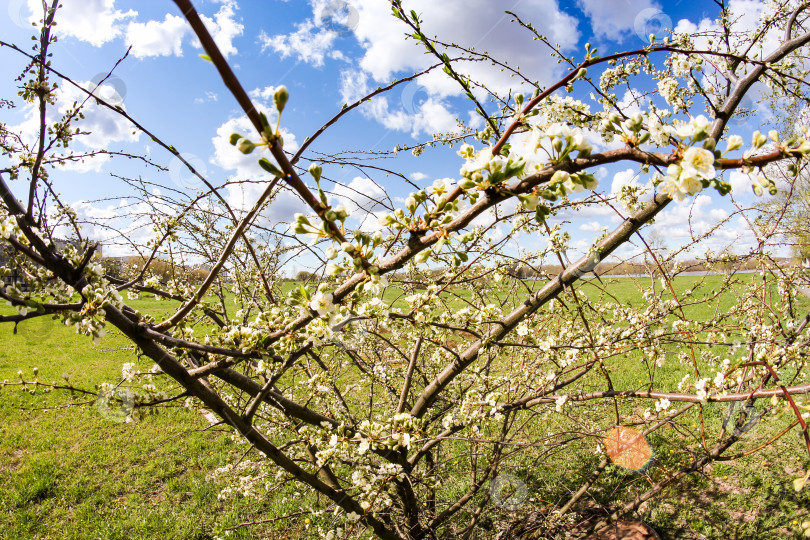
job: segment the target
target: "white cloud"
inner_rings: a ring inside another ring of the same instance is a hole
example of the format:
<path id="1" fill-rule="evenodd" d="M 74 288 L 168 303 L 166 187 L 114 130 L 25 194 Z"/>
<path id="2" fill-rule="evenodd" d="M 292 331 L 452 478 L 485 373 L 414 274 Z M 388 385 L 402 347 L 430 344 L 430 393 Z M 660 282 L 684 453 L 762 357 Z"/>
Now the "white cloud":
<path id="1" fill-rule="evenodd" d="M 563 68 L 542 50 L 529 31 L 512 22 L 504 10 L 513 10 L 525 20 L 533 20 L 537 30 L 566 51 L 573 51 L 579 37 L 576 19 L 560 10 L 556 0 L 524 0 L 512 2 L 492 2 L 488 0 L 449 0 L 439 3 L 428 0 L 412 0 L 407 6 L 422 15 L 424 32 L 430 36 L 437 35 L 446 41 L 487 53 L 516 67 L 530 80 L 547 81 L 558 76 Z M 349 103 L 362 96 L 370 89 L 403 73 L 410 74 L 436 63 L 436 58 L 424 53 L 424 48 L 413 40 L 404 39 L 410 28 L 391 15 L 390 3 L 374 0 L 354 0 L 349 7 L 350 15 L 346 31 L 351 31 L 364 51 L 359 61 L 359 69 L 345 70 L 341 76 L 342 103 Z M 402 86 L 364 108 L 363 114 L 380 122 L 387 128 L 417 134 L 454 130 L 456 118 L 467 113 L 451 111 L 445 98 L 464 94 L 462 88 L 439 69 Z M 297 25 L 295 31 L 285 35 L 261 35 L 262 46 L 320 67 L 331 50 L 334 56 L 344 56 L 335 49 L 341 34 L 322 23 L 321 19 L 329 4 L 327 0 L 310 0 L 313 16 Z M 461 62 L 454 65 L 459 72 L 486 85 L 491 91 L 502 92 L 519 88 L 521 84 L 498 66 L 479 61 Z M 458 56 L 459 50 L 448 50 L 450 56 Z M 480 126 L 480 121 L 471 116 L 471 121 Z M 536 13 L 544 14 L 538 22 Z M 474 87 L 473 92 L 480 94 L 481 90 Z"/>
<path id="2" fill-rule="evenodd" d="M 204 91 L 204 97 L 198 97 L 194 99 L 194 103 L 198 104 L 202 104 L 209 101 L 218 102 L 218 94 L 214 92 L 210 91 Z"/>
<path id="3" fill-rule="evenodd" d="M 519 66 L 523 74 L 532 80 L 548 80 L 559 72 L 558 64 L 540 49 L 530 33 L 511 21 L 512 17 L 504 10 L 512 10 L 525 20 L 532 20 L 540 33 L 546 35 L 552 43 L 559 43 L 564 51 L 574 48 L 579 37 L 576 19 L 560 10 L 556 0 L 525 0 L 517 2 L 493 2 L 489 0 L 449 0 L 439 3 L 429 0 L 412 0 L 407 7 L 421 14 L 423 30 L 427 36 L 441 36 L 442 40 L 489 53 L 496 58 L 508 61 L 511 66 Z M 418 71 L 436 62 L 435 58 L 425 54 L 422 46 L 412 40 L 402 39 L 410 29 L 402 22 L 392 16 L 389 3 L 375 0 L 360 0 L 353 4 L 358 13 L 355 35 L 365 50 L 359 65 L 377 81 L 389 81 L 394 73 Z M 472 62 L 456 66 L 464 73 L 487 84 L 492 90 L 503 91 L 516 86 L 516 81 L 500 69 L 483 62 Z M 461 93 L 460 87 L 441 72 L 420 80 L 431 93 L 442 95 Z M 457 55 L 459 51 L 448 51 L 451 56 Z"/>
<path id="4" fill-rule="evenodd" d="M 742 36 L 748 41 L 750 32 L 759 26 L 760 19 L 768 5 L 760 0 L 729 0 L 728 5 L 732 32 Z M 674 29 L 674 33 L 694 33 L 719 32 L 720 28 L 714 20 L 707 18 L 702 18 L 697 24 L 688 19 L 680 19 Z M 779 29 L 773 28 L 765 36 L 762 49 L 754 49 L 748 53 L 753 56 L 768 55 L 778 46 L 781 36 Z M 710 36 L 704 35 L 694 38 L 695 47 L 699 49 L 707 47 Z"/>
<path id="5" fill-rule="evenodd" d="M 92 156 L 84 157 L 78 160 L 63 161 L 62 170 L 71 170 L 79 173 L 94 172 L 100 172 L 105 164 L 110 161 L 111 156 L 104 154 L 98 154 Z"/>
<path id="6" fill-rule="evenodd" d="M 626 90 L 621 100 L 617 104 L 617 108 L 622 111 L 625 115 L 629 116 L 637 112 L 642 112 L 642 109 L 646 109 L 650 102 L 649 98 L 645 97 L 639 90 L 631 88 L 631 89 Z"/>
<path id="7" fill-rule="evenodd" d="M 127 43 L 133 47 L 132 54 L 139 58 L 157 56 L 182 56 L 183 42 L 187 35 L 194 34 L 183 17 L 167 14 L 163 21 L 153 20 L 145 22 L 130 22 L 127 27 L 125 39 Z M 201 19 L 213 38 L 223 56 L 227 57 L 238 52 L 233 43 L 234 39 L 243 34 L 244 26 L 236 20 L 236 12 L 237 6 L 235 0 L 225 0 L 216 14 L 212 18 L 200 13 Z M 195 36 L 193 43 L 196 48 L 202 48 Z"/>
<path id="8" fill-rule="evenodd" d="M 694 34 L 698 31 L 698 26 L 694 23 L 687 19 L 679 20 L 674 29 L 674 33 L 679 34 L 683 33 Z M 707 28 L 711 26 L 712 22 L 710 19 L 704 19 L 700 22 L 705 24 Z"/>
<path id="9" fill-rule="evenodd" d="M 80 128 L 82 134 L 75 136 L 73 140 L 92 150 L 107 148 L 114 142 L 133 142 L 138 140 L 140 134 L 128 120 L 116 112 L 98 104 L 90 98 L 82 109 L 83 118 L 76 120 L 71 124 L 73 128 Z M 55 105 L 48 110 L 47 122 L 51 124 L 59 121 L 66 112 L 74 109 L 75 102 L 81 104 L 88 95 L 72 85 L 66 84 L 57 90 Z M 23 140 L 30 143 L 38 137 L 39 115 L 38 108 L 32 104 L 26 104 L 25 121 L 11 129 L 22 134 Z M 73 163 L 73 169 L 97 170 L 101 164 L 97 161 L 91 166 L 88 160 L 85 164 Z M 103 85 L 97 92 L 101 95 L 108 97 L 114 95 L 115 89 Z M 90 90 L 96 87 L 96 83 L 77 81 L 84 88 Z"/>
<path id="10" fill-rule="evenodd" d="M 76 214 L 76 221 L 79 225 L 82 235 L 88 239 L 101 242 L 104 256 L 126 256 L 136 254 L 133 245 L 143 245 L 156 234 L 152 217 L 156 210 L 172 212 L 159 197 L 159 191 L 156 192 L 146 200 L 134 202 L 123 199 L 113 202 L 79 200 L 69 204 Z M 61 225 L 55 231 L 56 236 L 67 237 L 73 233 L 73 226 Z"/>
<path id="11" fill-rule="evenodd" d="M 590 221 L 579 226 L 579 230 L 590 232 L 596 232 L 602 230 L 602 224 L 597 221 Z"/>
<path id="12" fill-rule="evenodd" d="M 121 22 L 138 14 L 134 10 L 123 12 L 114 8 L 115 0 L 61 0 L 56 16 L 55 34 L 61 37 L 72 37 L 98 47 L 118 37 L 121 33 Z M 27 0 L 27 5 L 31 13 L 30 22 L 37 22 L 42 19 L 42 0 Z"/>
<path id="13" fill-rule="evenodd" d="M 359 212 L 365 213 L 373 211 L 381 211 L 385 209 L 383 203 L 387 198 L 385 190 L 375 182 L 369 178 L 365 177 L 355 177 L 352 181 L 347 184 L 337 184 L 332 191 L 337 198 L 339 204 L 343 204 L 353 215 Z"/>
<path id="14" fill-rule="evenodd" d="M 732 193 L 736 200 L 737 199 L 747 197 L 753 194 L 752 187 L 752 178 L 747 174 L 745 174 L 737 170 L 731 170 L 728 180 L 732 187 Z"/>
<path id="15" fill-rule="evenodd" d="M 235 20 L 235 14 L 237 7 L 235 0 L 225 0 L 219 11 L 215 14 L 213 19 L 201 14 L 201 19 L 212 36 L 220 51 L 226 58 L 232 54 L 239 52 L 233 44 L 233 40 L 243 34 L 244 26 Z M 195 40 L 195 46 L 200 47 L 199 41 Z"/>
<path id="16" fill-rule="evenodd" d="M 267 156 L 267 152 L 258 148 L 251 154 L 244 154 L 231 145 L 229 140 L 231 133 L 239 133 L 255 141 L 258 137 L 251 122 L 245 116 L 230 119 L 217 128 L 217 135 L 212 140 L 215 150 L 212 162 L 229 171 L 234 171 L 235 175 L 242 178 L 269 177 L 267 173 L 257 164 L 263 153 Z M 299 147 L 294 135 L 281 128 L 285 150 L 294 151 Z M 260 110 L 269 110 L 269 107 L 256 108 Z"/>
<path id="17" fill-rule="evenodd" d="M 139 58 L 154 56 L 182 55 L 182 41 L 186 33 L 190 31 L 185 20 L 180 17 L 171 14 L 167 14 L 164 21 L 160 22 L 155 20 L 144 23 L 130 22 L 127 28 L 126 37 L 127 44 L 132 45 L 132 54 Z"/>
<path id="18" fill-rule="evenodd" d="M 402 103 L 389 102 L 390 95 L 383 95 L 361 105 L 360 110 L 362 115 L 376 120 L 386 128 L 410 133 L 414 138 L 421 133 L 453 132 L 457 127 L 457 119 L 451 112 L 448 105 L 441 98 L 429 97 L 421 103 L 406 102 Z M 367 74 L 357 70 L 346 70 L 341 73 L 340 91 L 342 103 L 351 103 L 367 95 L 371 91 Z"/>
<path id="19" fill-rule="evenodd" d="M 325 56 L 331 50 L 337 34 L 322 28 L 317 27 L 311 19 L 298 24 L 296 31 L 287 35 L 275 35 L 271 36 L 262 32 L 259 37 L 263 50 L 271 49 L 280 54 L 284 58 L 291 56 L 296 56 L 297 60 L 306 62 L 318 67 L 323 66 Z"/>
<path id="20" fill-rule="evenodd" d="M 245 115 L 225 121 L 217 130 L 217 134 L 212 140 L 215 152 L 211 162 L 229 171 L 233 171 L 237 177 L 246 178 L 269 177 L 267 173 L 257 164 L 263 152 L 267 156 L 267 151 L 257 147 L 253 153 L 245 155 L 230 144 L 229 138 L 232 133 L 238 133 L 254 141 L 258 140 L 258 135 L 249 119 Z M 271 125 L 275 125 L 276 117 L 274 107 L 271 100 L 276 88 L 272 86 L 248 91 L 257 110 L 265 112 Z M 299 147 L 295 135 L 287 131 L 282 126 L 281 130 L 285 150 L 295 152 Z"/>
<path id="21" fill-rule="evenodd" d="M 270 204 L 267 204 L 257 219 L 256 224 L 263 227 L 272 227 L 279 223 L 288 223 L 294 220 L 294 213 L 307 213 L 309 209 L 299 196 L 290 189 L 279 183 L 279 188 Z M 253 206 L 267 186 L 267 182 L 247 183 L 230 183 L 226 188 L 226 199 L 231 206 L 238 211 L 246 211 Z"/>
<path id="22" fill-rule="evenodd" d="M 688 244 L 695 239 L 708 232 L 729 217 L 729 213 L 725 209 L 720 207 L 712 195 L 701 193 L 691 199 L 686 199 L 682 202 L 674 203 L 656 217 L 654 228 L 661 233 L 667 239 L 670 249 L 679 248 Z M 694 256 L 702 252 L 707 248 L 719 251 L 733 245 L 740 245 L 750 233 L 747 227 L 741 228 L 734 226 L 727 221 L 714 231 L 710 236 L 691 247 L 683 256 L 689 255 Z"/>
<path id="23" fill-rule="evenodd" d="M 252 125 L 246 116 L 232 118 L 221 124 L 212 140 L 214 152 L 211 162 L 232 173 L 228 180 L 234 183 L 228 184 L 226 199 L 233 208 L 244 211 L 252 207 L 266 186 L 266 181 L 271 181 L 271 175 L 262 169 L 258 164 L 260 157 L 268 157 L 269 161 L 274 161 L 266 151 L 256 148 L 253 153 L 247 155 L 243 154 L 230 144 L 229 138 L 232 133 L 239 133 L 253 140 L 259 139 Z M 285 189 L 278 192 L 275 199 L 262 214 L 263 225 L 270 226 L 279 222 L 287 222 L 293 219 L 294 212 L 306 212 L 306 207 L 297 194 Z M 253 97 L 256 110 L 265 111 L 271 124 L 275 123 L 273 108 L 266 96 L 272 96 L 275 89 L 271 86 L 263 89 L 254 89 L 248 93 Z M 299 148 L 295 135 L 282 129 L 285 150 L 293 152 Z M 238 182 L 238 180 L 250 180 L 250 182 Z"/>
<path id="24" fill-rule="evenodd" d="M 644 17 L 643 10 L 660 9 L 660 5 L 656 2 L 649 0 L 577 0 L 578 6 L 583 10 L 590 20 L 595 36 L 621 42 L 624 35 L 636 30 L 636 22 L 639 17 Z"/>
<path id="25" fill-rule="evenodd" d="M 639 187 L 638 176 L 639 172 L 636 170 L 631 168 L 619 172 L 614 175 L 611 187 L 611 195 L 617 195 L 623 186 L 628 186 Z"/>
<path id="26" fill-rule="evenodd" d="M 419 182 L 429 177 L 425 174 L 420 172 L 414 172 L 410 174 L 410 178 L 416 182 Z"/>

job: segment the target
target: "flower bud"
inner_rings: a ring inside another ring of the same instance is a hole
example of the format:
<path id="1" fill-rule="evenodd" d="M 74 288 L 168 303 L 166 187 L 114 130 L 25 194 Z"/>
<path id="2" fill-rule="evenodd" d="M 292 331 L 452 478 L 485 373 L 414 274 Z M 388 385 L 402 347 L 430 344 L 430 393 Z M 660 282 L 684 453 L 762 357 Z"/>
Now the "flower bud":
<path id="1" fill-rule="evenodd" d="M 337 219 L 344 220 L 350 215 L 348 210 L 345 206 L 341 205 L 338 205 L 334 210 L 337 215 Z"/>
<path id="2" fill-rule="evenodd" d="M 519 195 L 518 197 L 523 206 L 528 210 L 533 211 L 535 210 L 539 202 L 539 195 L 532 193 L 527 195 Z"/>
<path id="3" fill-rule="evenodd" d="M 285 85 L 280 85 L 276 90 L 273 96 L 274 102 L 277 110 L 280 114 L 282 112 L 289 98 L 289 93 Z"/>
<path id="4" fill-rule="evenodd" d="M 667 176 L 674 179 L 678 179 L 682 170 L 681 166 L 673 163 L 668 166 L 667 171 Z"/>
<path id="5" fill-rule="evenodd" d="M 477 185 L 476 184 L 473 180 L 469 179 L 464 179 L 459 182 L 459 187 L 465 191 L 473 188 Z"/>
<path id="6" fill-rule="evenodd" d="M 261 158 L 259 161 L 259 165 L 266 171 L 278 177 L 283 177 L 284 175 L 279 169 L 266 158 Z"/>
<path id="7" fill-rule="evenodd" d="M 236 146 L 239 151 L 244 154 L 249 154 L 255 149 L 255 144 L 246 138 L 242 138 L 237 142 Z"/>
<path id="8" fill-rule="evenodd" d="M 743 138 L 738 135 L 733 135 L 728 138 L 727 143 L 727 152 L 736 150 L 743 146 Z"/>
<path id="9" fill-rule="evenodd" d="M 552 185 L 565 182 L 569 180 L 570 175 L 567 171 L 557 170 L 551 178 L 549 183 Z"/>
<path id="10" fill-rule="evenodd" d="M 308 171 L 317 183 L 319 181 L 322 173 L 322 167 L 315 163 L 309 165 Z"/>
<path id="11" fill-rule="evenodd" d="M 468 231 L 457 237 L 459 238 L 456 239 L 461 243 L 466 243 L 470 241 L 474 238 L 475 234 L 474 231 Z"/>

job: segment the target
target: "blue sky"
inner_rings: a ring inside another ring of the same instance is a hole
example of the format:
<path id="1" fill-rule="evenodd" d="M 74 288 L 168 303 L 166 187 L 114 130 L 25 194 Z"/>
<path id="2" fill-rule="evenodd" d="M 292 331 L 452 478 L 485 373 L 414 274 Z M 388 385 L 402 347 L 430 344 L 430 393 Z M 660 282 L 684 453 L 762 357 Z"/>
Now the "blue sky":
<path id="1" fill-rule="evenodd" d="M 238 75 L 260 107 L 270 108 L 272 89 L 284 83 L 292 94 L 282 120 L 287 148 L 292 150 L 340 109 L 342 104 L 394 79 L 406 77 L 434 62 L 412 41 L 404 41 L 405 26 L 391 17 L 384 0 L 262 0 L 210 0 L 194 2 Z M 132 44 L 130 56 L 119 65 L 104 92 L 165 141 L 175 146 L 216 184 L 232 177 L 259 176 L 255 155 L 243 157 L 227 145 L 227 136 L 234 130 L 250 131 L 212 66 L 198 57 L 202 51 L 172 1 L 64 0 L 55 33 L 61 38 L 54 48 L 53 66 L 85 86 L 105 75 Z M 426 33 L 492 53 L 546 86 L 564 73 L 543 47 L 503 13 L 512 10 L 560 45 L 566 54 L 581 57 L 586 41 L 598 46 L 602 54 L 646 45 L 646 35 L 666 27 L 684 30 L 708 26 L 718 9 L 711 1 L 579 0 L 556 3 L 550 0 L 448 0 L 440 3 L 423 0 L 404 1 L 404 6 L 422 13 Z M 398 86 L 381 100 L 351 113 L 312 146 L 301 163 L 304 167 L 319 155 L 345 151 L 383 151 L 428 140 L 432 132 L 454 130 L 457 118 L 477 126 L 470 103 L 461 98 L 458 86 L 438 70 L 414 82 Z M 191 193 L 196 184 L 172 157 L 111 112 L 89 107 L 84 126 L 96 135 L 78 139 L 77 149 L 107 148 L 143 154 L 171 170 L 164 174 L 125 159 L 94 160 L 59 172 L 56 184 L 66 201 L 76 204 L 81 215 L 120 219 L 120 201 L 128 192 L 110 173 L 145 178 Z M 715 193 L 673 206 L 657 220 L 672 249 L 687 238 L 689 214 L 700 231 L 735 210 Z M 403 173 L 421 188 L 440 178 L 456 179 L 461 162 L 454 150 L 438 146 L 416 158 L 407 151 L 374 164 Z M 327 165 L 323 175 L 337 182 L 336 195 L 360 191 L 376 197 L 386 191 L 394 205 L 414 189 L 402 180 L 377 172 Z M 39 0 L 3 0 L 1 39 L 27 47 L 33 30 L 28 21 Z M 574 248 L 586 249 L 603 226 L 614 226 L 618 217 L 596 210 L 569 216 Z M 526 89 L 491 66 L 471 63 L 469 72 L 502 93 Z M 596 170 L 602 192 L 609 194 L 614 186 L 638 176 L 638 170 L 629 164 Z M 733 244 L 741 252 L 748 243 L 738 239 L 741 224 L 737 219 L 710 247 L 717 249 Z M 284 195 L 267 220 L 286 220 L 303 206 L 291 195 Z M 732 0 L 730 6 L 746 16 L 739 24 L 752 26 L 761 10 L 760 1 Z M 18 73 L 26 63 L 17 52 L 0 47 L 0 59 L 6 73 Z M 31 111 L 21 107 L 12 112 L 0 110 L 3 123 L 31 127 Z M 763 119 L 759 117 L 732 123 L 733 130 L 747 140 Z M 258 193 L 256 186 L 246 191 L 229 190 L 228 199 L 246 207 Z M 0 96 L 16 98 L 16 83 L 8 77 L 0 81 Z M 737 196 L 748 201 L 747 180 L 740 175 L 732 178 Z M 543 249 L 545 239 L 525 238 L 519 248 Z M 66 103 L 80 95 L 69 88 L 62 97 Z M 642 93 L 653 87 L 648 80 L 632 90 Z M 89 234 L 105 241 L 107 232 L 92 229 Z M 573 96 L 588 102 L 585 87 Z M 126 250 L 112 247 L 108 254 L 124 254 Z"/>

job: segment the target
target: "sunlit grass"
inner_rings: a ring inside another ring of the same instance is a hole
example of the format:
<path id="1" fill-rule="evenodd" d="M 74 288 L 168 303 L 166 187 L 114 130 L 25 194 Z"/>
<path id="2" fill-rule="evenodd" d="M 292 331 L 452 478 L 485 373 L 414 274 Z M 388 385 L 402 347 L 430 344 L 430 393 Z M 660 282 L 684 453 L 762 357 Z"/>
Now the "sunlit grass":
<path id="1" fill-rule="evenodd" d="M 303 501 L 292 486 L 265 499 L 218 500 L 219 486 L 205 479 L 212 470 L 238 459 L 246 450 L 220 428 L 212 429 L 199 413 L 174 404 L 131 424 L 113 422 L 101 416 L 93 405 L 93 396 L 36 390 L 33 394 L 9 385 L 0 391 L 0 538 L 214 538 L 223 527 L 297 511 Z M 796 436 L 786 436 L 768 451 L 735 462 L 714 464 L 706 476 L 693 476 L 673 493 L 669 502 L 643 509 L 644 519 L 675 537 L 743 537 L 780 538 L 793 536 L 792 520 L 807 518 L 808 496 L 793 492 L 789 480 L 809 465 Z M 122 363 L 133 361 L 144 371 L 151 364 L 136 357 L 124 338 L 112 332 L 98 345 L 55 321 L 43 317 L 19 324 L 15 335 L 12 325 L 0 326 L 0 380 L 18 381 L 17 369 L 31 382 L 36 367 L 40 382 L 69 382 L 79 387 L 92 389 L 97 383 L 118 383 Z M 591 492 L 596 501 L 607 503 L 621 486 L 642 490 L 694 457 L 683 451 L 684 441 L 700 436 L 701 428 L 718 429 L 727 405 L 696 408 L 669 428 L 649 436 L 657 460 L 646 476 L 617 467 L 609 467 Z M 594 454 L 595 440 L 578 443 L 579 451 L 537 461 L 534 450 L 516 454 L 510 473 L 527 481 L 533 505 L 560 504 L 601 459 Z M 606 278 L 586 282 L 580 291 L 590 299 L 641 304 L 641 291 L 653 286 L 647 278 Z M 446 446 L 460 456 L 447 464 L 451 472 L 458 465 L 459 475 L 450 474 L 438 497 L 445 502 L 461 494 L 470 483 L 466 472 L 470 457 L 467 445 L 457 440 Z M 630 352 L 622 359 L 612 361 L 614 385 L 621 388 L 642 388 L 648 379 L 636 355 Z M 237 530 L 232 537 L 298 538 L 304 534 L 303 518 Z M 708 319 L 739 301 L 735 293 L 742 285 L 733 285 L 716 301 L 683 307 L 690 319 Z M 672 283 L 677 296 L 690 288 L 705 296 L 720 287 L 724 276 L 680 277 Z M 145 295 L 129 304 L 158 319 L 168 316 L 179 304 Z M 447 291 L 447 306 L 457 310 L 472 293 L 460 287 Z M 674 368 L 656 375 L 656 383 L 673 390 L 681 374 Z M 628 400 L 617 403 L 622 418 L 641 414 L 642 404 Z M 405 308 L 403 288 L 391 287 L 385 298 Z M 754 520 L 734 519 L 736 508 L 762 508 L 757 512 L 746 511 Z M 594 406 L 595 414 L 612 414 L 611 403 Z M 501 297 L 510 307 L 519 304 L 525 297 Z M 741 274 L 739 281 L 757 279 L 758 274 Z M 285 291 L 297 284 L 285 283 Z M 803 299 L 801 309 L 810 307 Z"/>

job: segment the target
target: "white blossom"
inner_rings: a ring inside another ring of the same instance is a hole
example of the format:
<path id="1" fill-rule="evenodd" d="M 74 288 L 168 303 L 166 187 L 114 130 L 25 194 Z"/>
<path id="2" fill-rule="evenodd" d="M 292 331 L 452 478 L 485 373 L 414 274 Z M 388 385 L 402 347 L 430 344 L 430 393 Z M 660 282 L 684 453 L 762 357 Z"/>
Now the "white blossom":
<path id="1" fill-rule="evenodd" d="M 330 293 L 325 293 L 319 290 L 313 297 L 310 303 L 310 308 L 315 311 L 321 316 L 326 315 L 335 311 L 335 307 L 333 303 L 333 295 Z"/>

